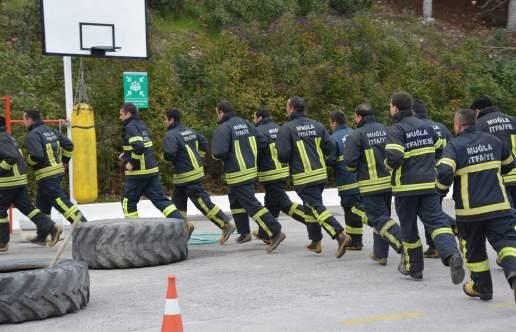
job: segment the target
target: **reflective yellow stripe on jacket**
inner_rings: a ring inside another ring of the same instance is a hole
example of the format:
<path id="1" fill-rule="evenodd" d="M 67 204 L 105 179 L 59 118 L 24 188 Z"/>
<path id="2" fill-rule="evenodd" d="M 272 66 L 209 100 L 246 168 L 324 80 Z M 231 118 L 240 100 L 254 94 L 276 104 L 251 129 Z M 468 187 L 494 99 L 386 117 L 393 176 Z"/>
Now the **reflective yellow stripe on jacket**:
<path id="1" fill-rule="evenodd" d="M 327 180 L 327 172 L 324 159 L 324 155 L 321 148 L 321 138 L 315 137 L 315 143 L 317 152 L 321 166 L 322 167 L 314 170 L 311 163 L 305 147 L 304 142 L 300 140 L 296 142 L 296 146 L 300 156 L 302 162 L 304 173 L 292 174 L 292 178 L 294 186 L 303 185 Z"/>
<path id="2" fill-rule="evenodd" d="M 26 185 L 28 184 L 28 180 L 26 174 L 21 175 L 6 177 L 0 177 L 0 188 L 7 188 L 21 186 Z"/>
<path id="3" fill-rule="evenodd" d="M 35 171 L 36 181 L 39 181 L 46 178 L 57 175 L 62 174 L 64 174 L 64 168 L 62 163 L 60 163 L 55 165 L 46 167 Z"/>
<path id="4" fill-rule="evenodd" d="M 260 182 L 267 182 L 277 180 L 284 179 L 289 177 L 289 166 L 283 166 L 283 164 L 279 162 L 278 155 L 275 143 L 271 143 L 269 146 L 270 154 L 272 160 L 274 164 L 275 169 L 266 171 L 258 172 L 258 178 Z"/>
<path id="5" fill-rule="evenodd" d="M 203 166 L 200 165 L 194 152 L 189 145 L 186 145 L 186 149 L 191 163 L 193 168 L 193 170 L 184 173 L 174 174 L 173 181 L 176 184 L 182 184 L 191 182 L 202 179 L 205 175 Z"/>

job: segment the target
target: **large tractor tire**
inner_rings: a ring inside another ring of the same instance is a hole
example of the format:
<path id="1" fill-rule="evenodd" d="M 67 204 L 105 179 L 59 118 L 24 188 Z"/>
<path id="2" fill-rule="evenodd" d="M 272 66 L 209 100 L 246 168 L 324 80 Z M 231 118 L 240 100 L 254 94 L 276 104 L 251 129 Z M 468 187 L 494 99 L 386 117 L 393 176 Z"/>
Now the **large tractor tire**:
<path id="1" fill-rule="evenodd" d="M 63 260 L 54 267 L 48 268 L 49 260 L 31 260 L 13 259 L 0 262 L 0 323 L 20 323 L 25 321 L 45 319 L 49 317 L 60 316 L 77 311 L 87 306 L 90 294 L 89 290 L 90 282 L 88 268 L 85 263 L 72 260 Z"/>
<path id="2" fill-rule="evenodd" d="M 160 218 L 142 218 L 140 219 L 120 219 L 92 221 L 78 225 L 73 237 L 73 257 L 88 264 L 91 269 L 112 269 L 135 268 L 168 264 L 184 260 L 188 257 L 188 236 L 184 220 Z"/>

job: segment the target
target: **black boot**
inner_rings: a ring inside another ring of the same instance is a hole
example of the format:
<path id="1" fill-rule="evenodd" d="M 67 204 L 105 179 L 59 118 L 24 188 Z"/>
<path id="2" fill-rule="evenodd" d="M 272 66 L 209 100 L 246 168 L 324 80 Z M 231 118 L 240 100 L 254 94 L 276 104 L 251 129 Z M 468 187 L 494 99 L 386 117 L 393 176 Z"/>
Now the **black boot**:
<path id="1" fill-rule="evenodd" d="M 508 279 L 511 285 L 512 291 L 513 289 L 515 304 L 516 302 L 516 272 L 513 272 L 509 275 Z"/>
<path id="2" fill-rule="evenodd" d="M 423 272 L 421 271 L 414 272 L 406 270 L 405 257 L 405 256 L 403 253 L 401 256 L 400 262 L 398 266 L 398 270 L 402 275 L 406 276 L 410 276 L 412 279 L 417 280 L 422 280 L 423 278 Z"/>
<path id="3" fill-rule="evenodd" d="M 460 284 L 464 279 L 465 275 L 465 271 L 463 265 L 463 261 L 462 257 L 458 254 L 453 254 L 448 261 L 448 264 L 450 268 L 451 277 L 453 284 Z"/>

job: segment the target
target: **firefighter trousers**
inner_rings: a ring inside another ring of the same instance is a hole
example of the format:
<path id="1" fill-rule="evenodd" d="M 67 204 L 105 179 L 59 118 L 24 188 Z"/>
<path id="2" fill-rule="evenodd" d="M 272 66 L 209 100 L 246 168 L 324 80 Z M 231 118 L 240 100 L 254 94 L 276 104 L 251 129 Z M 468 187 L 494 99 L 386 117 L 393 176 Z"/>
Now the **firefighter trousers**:
<path id="1" fill-rule="evenodd" d="M 54 222 L 49 217 L 33 206 L 27 187 L 23 187 L 8 189 L 4 189 L 0 190 L 0 243 L 8 243 L 10 238 L 9 228 L 8 210 L 12 204 L 23 214 L 29 218 L 37 227 L 37 235 L 41 238 L 46 238 L 54 226 Z"/>
<path id="2" fill-rule="evenodd" d="M 442 207 L 444 196 L 440 195 L 441 208 L 445 216 L 448 220 L 449 224 L 454 232 L 456 235 L 457 233 L 457 228 L 455 219 L 446 213 L 445 213 L 443 208 Z M 431 248 L 435 248 L 435 245 L 433 241 L 431 236 L 431 232 L 425 226 L 425 237 L 427 245 Z"/>
<path id="3" fill-rule="evenodd" d="M 365 212 L 363 206 L 362 200 L 359 194 L 348 194 L 344 191 L 339 191 L 340 203 L 343 209 L 344 213 L 346 228 L 346 234 L 351 237 L 352 241 L 352 245 L 362 245 L 363 228 L 363 224 L 368 224 L 368 220 Z"/>
<path id="4" fill-rule="evenodd" d="M 400 226 L 391 217 L 391 209 L 392 193 L 389 192 L 367 195 L 362 197 L 364 207 L 369 225 L 376 230 L 376 234 L 380 236 L 398 253 L 401 253 L 402 249 L 402 243 Z M 378 242 L 377 247 L 382 250 L 385 246 L 385 243 Z M 376 256 L 380 258 L 386 257 L 385 254 L 382 256 Z M 380 240 L 376 235 L 375 240 Z"/>
<path id="5" fill-rule="evenodd" d="M 297 221 L 306 224 L 305 221 L 306 215 L 303 206 L 297 203 L 291 201 L 285 191 L 286 181 L 277 181 L 279 182 L 264 183 L 265 192 L 264 201 L 264 205 L 275 218 L 279 217 L 280 211 L 288 215 Z M 267 238 L 267 236 L 263 229 L 259 228 L 258 235 L 262 238 Z"/>
<path id="6" fill-rule="evenodd" d="M 152 202 L 154 206 L 162 212 L 166 218 L 184 219 L 181 214 L 172 201 L 167 198 L 164 193 L 160 180 L 160 176 L 157 174 L 150 176 L 130 176 L 125 178 L 124 188 L 122 200 L 122 205 L 125 218 L 138 218 L 137 204 L 139 201 L 142 195 L 144 195 Z"/>
<path id="7" fill-rule="evenodd" d="M 229 217 L 225 215 L 221 209 L 212 202 L 209 195 L 204 188 L 201 182 L 194 182 L 175 186 L 172 198 L 172 201 L 186 220 L 187 214 L 187 203 L 189 198 L 195 206 L 214 224 L 221 229 L 224 227 L 225 223 L 229 221 Z"/>
<path id="8" fill-rule="evenodd" d="M 482 294 L 492 294 L 493 290 L 490 270 L 486 246 L 486 239 L 498 254 L 498 260 L 502 266 L 506 277 L 510 284 L 514 277 L 516 279 L 516 217 L 512 216 L 498 218 L 486 221 L 464 222 L 457 222 L 460 237 L 463 244 L 466 266 L 470 272 L 470 276 L 475 285 L 478 292 Z"/>
<path id="9" fill-rule="evenodd" d="M 400 221 L 405 261 L 406 271 L 411 272 L 420 272 L 424 270 L 423 249 L 419 236 L 417 221 L 418 221 L 418 216 L 425 226 L 429 231 L 439 253 L 442 261 L 444 265 L 448 266 L 448 259 L 455 254 L 459 254 L 456 241 L 452 230 L 446 217 L 442 211 L 439 195 L 436 193 L 432 194 L 395 197 L 395 203 L 396 211 Z"/>
<path id="10" fill-rule="evenodd" d="M 346 232 L 352 239 L 352 244 L 362 245 L 363 225 L 369 225 L 369 221 L 366 214 L 362 198 L 359 194 L 354 194 L 350 195 L 340 191 L 339 195 L 341 199 L 341 206 L 343 207 L 344 211 L 346 227 Z M 373 227 L 373 253 L 376 258 L 388 258 L 389 242 L 383 239 Z"/>
<path id="11" fill-rule="evenodd" d="M 249 215 L 265 233 L 268 237 L 272 237 L 278 234 L 281 230 L 281 225 L 271 213 L 255 197 L 255 182 L 249 182 L 247 183 L 241 184 L 229 187 L 229 191 L 228 196 L 232 215 L 236 225 L 238 233 L 243 234 L 250 234 L 250 229 L 248 219 Z"/>
<path id="12" fill-rule="evenodd" d="M 323 204 L 322 194 L 325 187 L 324 183 L 319 184 L 309 185 L 297 188 L 296 192 L 303 202 L 303 206 L 305 211 L 306 217 L 305 221 L 306 221 L 309 239 L 313 241 L 318 241 L 322 240 L 322 227 L 330 235 L 332 239 L 336 238 L 338 234 L 345 230 L 343 227 Z"/>
<path id="13" fill-rule="evenodd" d="M 41 180 L 37 183 L 36 207 L 49 217 L 53 206 L 58 211 L 72 224 L 79 212 L 77 206 L 72 203 L 62 188 L 61 183 L 63 176 L 59 176 L 57 177 L 52 177 Z M 82 215 L 81 222 L 87 222 L 86 218 Z"/>

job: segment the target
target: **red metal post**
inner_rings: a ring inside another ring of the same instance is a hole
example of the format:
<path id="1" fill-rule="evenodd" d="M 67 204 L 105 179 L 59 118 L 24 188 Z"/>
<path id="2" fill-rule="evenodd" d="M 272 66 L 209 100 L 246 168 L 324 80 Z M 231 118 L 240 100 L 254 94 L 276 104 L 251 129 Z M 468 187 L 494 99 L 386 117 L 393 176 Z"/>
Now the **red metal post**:
<path id="1" fill-rule="evenodd" d="M 5 96 L 7 97 L 0 97 L 0 99 L 4 100 L 5 108 L 6 129 L 7 133 L 11 133 L 11 100 L 9 96 Z M 12 233 L 13 227 L 13 217 L 12 208 L 10 208 L 8 213 L 9 219 L 9 232 Z"/>

